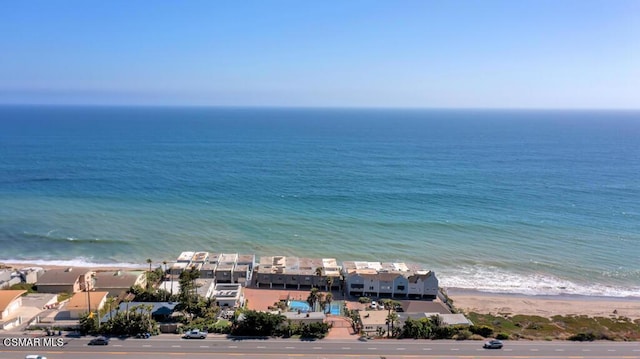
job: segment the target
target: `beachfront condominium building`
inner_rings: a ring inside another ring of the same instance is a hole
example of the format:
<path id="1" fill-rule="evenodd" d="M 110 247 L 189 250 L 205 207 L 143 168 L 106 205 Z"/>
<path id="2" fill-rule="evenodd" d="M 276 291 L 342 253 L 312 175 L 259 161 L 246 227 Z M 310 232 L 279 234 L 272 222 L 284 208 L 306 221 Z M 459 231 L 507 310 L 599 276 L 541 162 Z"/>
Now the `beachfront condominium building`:
<path id="1" fill-rule="evenodd" d="M 347 261 L 343 263 L 343 273 L 345 280 L 346 290 L 349 295 L 364 296 L 406 298 L 415 298 L 436 299 L 438 291 L 438 281 L 434 272 L 425 270 L 415 265 L 408 266 L 404 263 L 390 263 L 355 261 Z"/>
<path id="2" fill-rule="evenodd" d="M 218 253 L 185 251 L 181 253 L 174 264 L 172 264 L 169 271 L 169 275 L 176 279 L 184 270 L 199 270 L 201 278 L 212 279 L 219 283 L 239 283 L 243 285 L 250 282 L 255 260 L 255 255 L 251 254 L 225 253 Z"/>
<path id="3" fill-rule="evenodd" d="M 256 287 L 263 286 L 285 288 L 294 288 L 298 289 L 315 287 L 322 288 L 326 290 L 340 286 L 340 268 L 334 258 L 308 258 L 277 256 L 266 256 L 261 258 L 256 273 Z"/>

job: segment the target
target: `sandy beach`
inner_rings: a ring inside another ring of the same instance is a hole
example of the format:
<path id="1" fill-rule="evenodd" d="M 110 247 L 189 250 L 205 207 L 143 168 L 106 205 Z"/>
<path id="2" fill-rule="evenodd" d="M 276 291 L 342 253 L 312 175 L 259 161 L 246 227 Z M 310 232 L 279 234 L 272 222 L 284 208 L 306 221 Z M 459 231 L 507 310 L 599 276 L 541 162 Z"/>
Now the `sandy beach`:
<path id="1" fill-rule="evenodd" d="M 640 319 L 640 298 L 591 297 L 581 296 L 530 296 L 514 294 L 494 294 L 462 289 L 449 289 L 448 294 L 453 301 L 455 307 L 466 312 L 472 312 L 511 315 L 521 314 L 526 315 L 536 315 L 544 317 L 551 317 L 557 315 L 586 315 L 592 317 L 624 316 L 633 319 Z"/>

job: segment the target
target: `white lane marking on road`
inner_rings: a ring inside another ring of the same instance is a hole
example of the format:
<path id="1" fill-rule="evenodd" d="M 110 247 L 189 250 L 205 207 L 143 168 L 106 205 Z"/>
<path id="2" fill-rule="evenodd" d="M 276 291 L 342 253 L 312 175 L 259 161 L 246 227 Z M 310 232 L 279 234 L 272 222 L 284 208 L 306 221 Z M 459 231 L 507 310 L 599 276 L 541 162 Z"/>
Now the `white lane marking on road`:
<path id="1" fill-rule="evenodd" d="M 529 350 L 531 351 L 537 351 L 540 349 L 533 348 L 531 349 Z"/>
<path id="2" fill-rule="evenodd" d="M 400 351 L 401 350 L 406 350 L 406 348 L 396 348 L 396 350 Z"/>
<path id="3" fill-rule="evenodd" d="M 313 347 L 313 349 L 319 350 L 323 348 L 321 347 Z"/>
<path id="4" fill-rule="evenodd" d="M 352 348 L 348 347 L 343 347 L 340 349 L 345 350 L 349 350 Z"/>
<path id="5" fill-rule="evenodd" d="M 239 348 L 236 346 L 228 346 L 228 348 L 233 348 L 231 349 Z"/>
<path id="6" fill-rule="evenodd" d="M 260 349 L 266 349 L 266 347 L 264 346 L 258 346 L 255 348 Z"/>
<path id="7" fill-rule="evenodd" d="M 449 350 L 454 351 L 459 351 L 459 348 L 452 348 Z"/>
<path id="8" fill-rule="evenodd" d="M 179 348 L 182 346 L 178 345 L 173 345 L 171 347 L 175 348 Z"/>
<path id="9" fill-rule="evenodd" d="M 640 349 L 634 349 L 631 351 L 636 352 L 640 352 Z"/>
<path id="10" fill-rule="evenodd" d="M 209 348 L 209 346 L 203 345 L 201 345 L 200 348 Z"/>
<path id="11" fill-rule="evenodd" d="M 559 352 L 563 352 L 565 350 L 563 349 L 555 349 L 555 351 Z"/>
<path id="12" fill-rule="evenodd" d="M 122 347 L 122 345 L 118 344 L 116 344 L 112 346 L 116 347 Z"/>
<path id="13" fill-rule="evenodd" d="M 142 345 L 142 347 L 151 347 L 151 345 L 145 344 L 147 345 Z"/>
<path id="14" fill-rule="evenodd" d="M 288 346 L 290 347 L 285 347 L 285 349 L 295 349 L 295 347 L 292 347 Z"/>
<path id="15" fill-rule="evenodd" d="M 504 349 L 504 351 L 511 351 L 514 349 Z"/>
<path id="16" fill-rule="evenodd" d="M 377 350 L 377 348 L 368 348 L 368 350 Z"/>
<path id="17" fill-rule="evenodd" d="M 432 350 L 432 348 L 423 348 L 424 351 L 428 351 Z"/>
<path id="18" fill-rule="evenodd" d="M 617 350 L 613 349 L 608 349 L 608 352 L 614 352 Z"/>

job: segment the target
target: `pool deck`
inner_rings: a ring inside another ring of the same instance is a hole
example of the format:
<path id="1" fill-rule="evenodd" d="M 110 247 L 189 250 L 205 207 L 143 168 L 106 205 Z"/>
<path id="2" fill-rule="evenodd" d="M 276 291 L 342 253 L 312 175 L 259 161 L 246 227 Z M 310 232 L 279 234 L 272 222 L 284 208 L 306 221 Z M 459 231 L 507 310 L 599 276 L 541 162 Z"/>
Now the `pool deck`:
<path id="1" fill-rule="evenodd" d="M 282 298 L 288 297 L 292 300 L 300 300 L 305 301 L 309 294 L 309 290 L 274 289 L 256 288 L 245 288 L 245 297 L 248 301 L 248 308 L 254 310 L 267 311 L 269 306 L 272 306 Z M 333 325 L 333 327 L 325 339 L 350 339 L 357 340 L 359 336 L 354 333 L 348 319 L 340 316 L 330 316 L 325 320 Z M 341 293 L 334 291 L 332 294 L 335 300 L 339 300 L 349 304 Z M 326 294 L 325 291 L 320 293 Z"/>

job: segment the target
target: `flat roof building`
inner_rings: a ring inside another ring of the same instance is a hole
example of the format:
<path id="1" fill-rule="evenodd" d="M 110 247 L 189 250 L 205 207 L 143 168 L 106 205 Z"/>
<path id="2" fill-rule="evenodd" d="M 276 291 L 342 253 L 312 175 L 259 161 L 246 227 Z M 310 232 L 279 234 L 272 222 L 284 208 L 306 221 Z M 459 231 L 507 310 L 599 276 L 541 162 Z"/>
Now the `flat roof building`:
<path id="1" fill-rule="evenodd" d="M 177 262 L 184 263 L 189 263 L 191 262 L 193 257 L 195 254 L 195 252 L 191 251 L 185 251 L 180 254 L 177 259 Z"/>
<path id="2" fill-rule="evenodd" d="M 438 281 L 434 273 L 423 269 L 419 266 L 415 265 L 410 265 L 400 262 L 387 262 L 345 261 L 343 264 L 343 272 L 347 293 L 351 295 L 359 295 L 379 297 L 383 296 L 413 298 L 419 298 L 436 299 L 438 292 Z"/>
<path id="3" fill-rule="evenodd" d="M 340 272 L 335 259 L 331 258 L 313 258 L 278 256 L 267 256 L 260 258 L 259 266 L 256 271 L 256 286 L 267 285 L 271 288 L 275 285 L 276 287 L 282 286 L 283 288 L 292 287 L 299 289 L 302 287 L 324 287 L 328 290 L 329 283 L 333 287 L 340 285 Z"/>
<path id="4" fill-rule="evenodd" d="M 215 287 L 213 294 L 213 298 L 214 297 L 218 306 L 223 307 L 235 308 L 240 307 L 244 305 L 244 301 L 243 288 L 240 284 L 218 283 Z"/>

